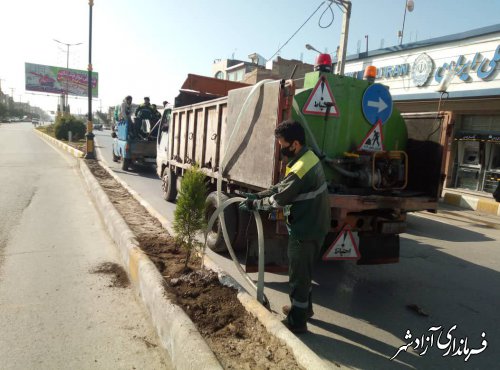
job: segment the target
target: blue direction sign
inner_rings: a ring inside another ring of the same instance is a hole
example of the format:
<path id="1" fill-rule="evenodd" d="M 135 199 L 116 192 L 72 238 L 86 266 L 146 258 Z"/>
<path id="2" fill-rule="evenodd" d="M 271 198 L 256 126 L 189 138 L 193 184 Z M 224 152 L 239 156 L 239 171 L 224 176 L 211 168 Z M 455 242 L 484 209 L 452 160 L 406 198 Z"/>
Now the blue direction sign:
<path id="1" fill-rule="evenodd" d="M 393 106 L 392 98 L 387 87 L 380 84 L 373 84 L 366 89 L 362 100 L 362 109 L 365 117 L 371 125 L 375 125 L 380 120 L 384 124 L 392 114 Z"/>

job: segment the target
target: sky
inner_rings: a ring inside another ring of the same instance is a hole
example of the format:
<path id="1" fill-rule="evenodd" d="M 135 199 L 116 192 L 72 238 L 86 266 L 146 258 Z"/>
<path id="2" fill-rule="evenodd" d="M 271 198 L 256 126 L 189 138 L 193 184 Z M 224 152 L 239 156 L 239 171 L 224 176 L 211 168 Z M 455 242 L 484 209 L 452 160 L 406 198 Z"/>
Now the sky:
<path id="1" fill-rule="evenodd" d="M 94 0 L 93 12 L 92 51 L 93 70 L 99 74 L 99 98 L 93 101 L 93 110 L 119 104 L 126 95 L 132 95 L 136 104 L 142 102 L 144 96 L 150 96 L 152 103 L 172 102 L 188 73 L 211 75 L 213 60 L 233 58 L 247 61 L 249 54 L 256 52 L 267 58 L 272 56 L 323 2 L 322 0 L 147 0 Z M 66 67 L 66 47 L 56 43 L 54 39 L 67 43 L 83 43 L 70 47 L 69 68 L 87 70 L 88 61 L 89 15 L 88 0 L 0 0 L 0 79 L 2 91 L 10 95 L 13 90 L 14 99 L 49 110 L 56 110 L 57 96 L 25 92 L 24 62 Z M 453 34 L 500 23 L 500 0 L 414 0 L 414 10 L 406 14 L 404 41 L 408 42 Z M 366 49 L 365 35 L 368 35 L 369 51 L 398 44 L 397 32 L 402 28 L 406 0 L 352 0 L 352 12 L 349 31 L 347 55 Z M 305 49 L 304 44 L 309 43 L 319 50 L 333 53 L 339 44 L 343 13 L 336 5 L 332 5 L 333 18 L 326 1 L 309 21 L 281 51 L 279 56 L 289 59 L 300 59 L 313 65 L 316 53 Z M 70 99 L 72 113 L 87 113 L 86 98 Z"/>

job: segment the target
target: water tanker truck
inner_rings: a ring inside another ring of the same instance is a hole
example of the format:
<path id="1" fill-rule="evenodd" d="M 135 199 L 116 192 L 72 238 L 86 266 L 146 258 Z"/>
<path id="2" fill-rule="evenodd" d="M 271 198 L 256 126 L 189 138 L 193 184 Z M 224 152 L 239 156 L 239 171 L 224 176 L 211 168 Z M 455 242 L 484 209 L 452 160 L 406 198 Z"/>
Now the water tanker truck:
<path id="1" fill-rule="evenodd" d="M 442 183 L 442 165 L 444 134 L 439 132 L 425 135 L 417 127 L 408 125 L 393 104 L 390 92 L 386 86 L 374 82 L 375 71 L 371 67 L 367 71 L 367 79 L 362 80 L 330 73 L 331 61 L 306 74 L 303 89 L 296 89 L 294 80 L 264 81 L 254 86 L 237 86 L 228 81 L 190 75 L 188 80 L 203 80 L 204 91 L 188 91 L 189 99 L 179 99 L 167 120 L 163 120 L 157 146 L 157 171 L 162 180 L 163 197 L 168 201 L 174 201 L 184 172 L 195 164 L 206 174 L 210 189 L 207 198 L 207 221 L 217 207 L 216 181 L 222 177 L 223 201 L 244 192 L 258 192 L 278 183 L 284 176 L 286 163 L 280 156 L 279 146 L 274 136 L 275 127 L 286 118 L 299 121 L 305 129 L 307 144 L 321 160 L 327 180 L 331 213 L 331 226 L 321 255 L 324 260 L 356 260 L 358 264 L 395 263 L 399 258 L 399 234 L 405 232 L 406 216 L 409 212 L 426 210 L 435 212 Z M 247 251 L 247 271 L 254 271 L 257 251 L 257 236 L 254 220 L 235 206 L 224 209 L 225 223 L 233 246 Z M 278 270 L 286 263 L 287 230 L 284 217 L 279 210 L 263 215 L 267 271 Z M 208 237 L 208 246 L 219 253 L 226 248 L 220 224 L 216 222 Z M 208 94 L 209 90 L 216 90 L 218 94 Z M 220 169 L 223 159 L 226 166 Z M 197 97 L 204 101 L 196 102 Z"/>

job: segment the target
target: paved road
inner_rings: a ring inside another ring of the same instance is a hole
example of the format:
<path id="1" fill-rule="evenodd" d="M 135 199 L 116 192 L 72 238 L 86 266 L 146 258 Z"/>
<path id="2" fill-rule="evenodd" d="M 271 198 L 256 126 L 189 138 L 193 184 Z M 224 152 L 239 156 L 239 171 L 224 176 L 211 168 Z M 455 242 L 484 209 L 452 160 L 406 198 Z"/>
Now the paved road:
<path id="1" fill-rule="evenodd" d="M 0 365 L 2 369 L 172 369 L 170 361 L 160 348 L 155 334 L 143 308 L 131 289 L 110 287 L 110 277 L 89 272 L 104 262 L 119 263 L 116 248 L 105 232 L 76 168 L 76 160 L 66 154 L 58 152 L 43 141 L 33 131 L 31 123 L 0 125 Z"/>
<path id="2" fill-rule="evenodd" d="M 351 262 L 321 263 L 317 268 L 314 288 L 315 316 L 308 326 L 311 333 L 300 337 L 307 345 L 328 361 L 335 361 L 347 366 L 364 369 L 488 369 L 497 368 L 500 361 L 500 326 L 498 322 L 500 302 L 500 230 L 488 228 L 478 222 L 461 221 L 423 213 L 409 217 L 408 233 L 401 235 L 401 259 L 399 264 L 372 266 L 357 266 Z M 153 171 L 133 171 L 125 173 L 111 160 L 110 131 L 97 132 L 97 139 L 107 164 L 145 199 L 167 218 L 172 219 L 174 206 L 161 198 L 160 182 Z M 441 326 L 444 331 L 440 344 L 446 343 L 446 333 L 455 325 L 452 338 L 468 338 L 468 347 L 474 349 L 482 348 L 481 332 L 485 332 L 488 345 L 485 351 L 469 358 L 466 363 L 464 355 L 451 357 L 451 353 L 443 357 L 447 350 L 438 349 L 434 338 L 433 346 L 423 355 L 419 356 L 421 349 L 399 354 L 393 362 L 389 360 L 401 346 L 422 335 L 429 336 L 431 327 Z M 279 311 L 281 306 L 288 303 L 286 276 L 266 273 L 266 294 L 270 299 L 274 310 Z M 214 259 L 244 285 L 228 258 L 211 254 Z M 405 340 L 406 330 L 411 331 L 412 339 Z M 417 309 L 408 309 L 408 305 Z"/>

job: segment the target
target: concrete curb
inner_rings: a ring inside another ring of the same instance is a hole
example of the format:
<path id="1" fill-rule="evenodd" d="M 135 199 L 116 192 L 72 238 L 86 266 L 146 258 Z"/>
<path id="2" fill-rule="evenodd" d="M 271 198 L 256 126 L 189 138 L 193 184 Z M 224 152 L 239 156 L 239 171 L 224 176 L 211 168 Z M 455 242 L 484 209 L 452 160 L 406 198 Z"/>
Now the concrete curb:
<path id="1" fill-rule="evenodd" d="M 500 204 L 494 200 L 492 200 L 471 195 L 457 193 L 448 191 L 445 189 L 443 192 L 443 202 L 451 205 L 467 209 L 485 213 L 497 216 L 500 216 Z"/>
<path id="2" fill-rule="evenodd" d="M 69 153 L 73 156 L 77 158 L 83 158 L 84 154 L 83 152 L 72 147 L 46 134 L 35 128 L 34 131 L 39 135 L 46 140 L 51 142 L 59 147 L 63 150 Z"/>
<path id="3" fill-rule="evenodd" d="M 163 285 L 164 280 L 153 263 L 141 250 L 135 237 L 122 217 L 115 208 L 82 159 L 79 163 L 81 172 L 88 189 L 94 200 L 108 231 L 118 247 L 123 262 L 134 286 L 149 312 L 163 347 L 167 350 L 176 369 L 222 369 L 221 365 L 190 319 L 179 306 L 175 305 L 165 296 Z"/>
<path id="4" fill-rule="evenodd" d="M 226 272 L 221 269 L 215 262 L 205 255 L 204 260 L 204 265 L 218 274 L 219 279 L 222 284 L 235 288 L 239 292 L 237 297 L 247 311 L 256 318 L 266 329 L 270 334 L 283 341 L 292 351 L 299 365 L 307 369 L 322 370 L 332 368 L 284 326 L 278 316 L 270 312 L 264 307 L 253 297 L 249 295 L 243 287 Z M 132 189 L 107 166 L 106 161 L 100 161 L 103 168 L 135 198 L 151 215 L 157 219 L 172 236 L 174 232 L 172 223 L 158 212 L 134 190 Z M 97 151 L 99 157 L 102 158 L 100 151 Z M 338 366 L 339 370 L 342 367 Z"/>

